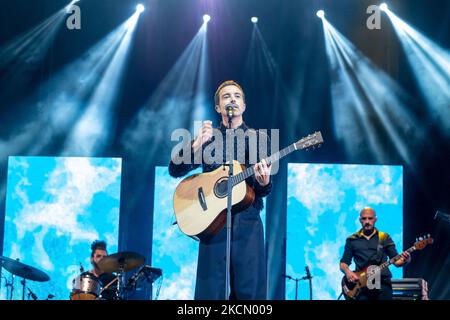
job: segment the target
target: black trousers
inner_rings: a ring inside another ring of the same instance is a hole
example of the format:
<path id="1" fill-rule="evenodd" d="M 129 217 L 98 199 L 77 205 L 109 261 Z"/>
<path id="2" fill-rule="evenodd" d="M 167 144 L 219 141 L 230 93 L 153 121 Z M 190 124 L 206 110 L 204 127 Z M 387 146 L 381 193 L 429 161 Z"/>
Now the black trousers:
<path id="1" fill-rule="evenodd" d="M 266 269 L 265 247 L 262 221 L 258 210 L 252 206 L 246 210 L 234 215 L 232 221 L 231 262 L 230 267 L 231 271 L 230 278 L 230 300 L 262 300 L 266 299 L 267 284 Z M 195 299 L 202 300 L 225 300 L 226 250 L 226 226 L 217 235 L 208 241 L 200 242 L 199 249 L 197 275 L 195 293 Z"/>
<path id="2" fill-rule="evenodd" d="M 370 290 L 367 288 L 363 289 L 356 300 L 391 300 L 393 299 L 392 286 L 390 282 L 391 281 L 384 281 L 382 280 L 380 285 L 380 289 L 374 289 Z"/>

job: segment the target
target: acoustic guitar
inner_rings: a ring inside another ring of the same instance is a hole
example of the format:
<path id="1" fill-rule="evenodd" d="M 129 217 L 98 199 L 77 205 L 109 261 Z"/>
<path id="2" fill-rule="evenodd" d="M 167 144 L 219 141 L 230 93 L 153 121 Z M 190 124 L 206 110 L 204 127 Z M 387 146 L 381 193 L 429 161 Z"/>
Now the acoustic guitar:
<path id="1" fill-rule="evenodd" d="M 187 235 L 196 239 L 206 239 L 218 233 L 226 223 L 228 176 L 228 166 L 222 166 L 211 172 L 192 175 L 182 180 L 177 187 L 174 194 L 174 210 L 177 223 L 181 231 Z M 233 164 L 233 175 L 231 179 L 232 187 L 232 213 L 236 213 L 246 209 L 252 204 L 255 198 L 254 190 L 244 180 L 255 174 L 253 167 L 247 168 L 234 159 Z M 274 163 L 294 151 L 318 147 L 324 142 L 320 131 L 315 133 L 304 138 L 265 159 L 268 164 Z"/>

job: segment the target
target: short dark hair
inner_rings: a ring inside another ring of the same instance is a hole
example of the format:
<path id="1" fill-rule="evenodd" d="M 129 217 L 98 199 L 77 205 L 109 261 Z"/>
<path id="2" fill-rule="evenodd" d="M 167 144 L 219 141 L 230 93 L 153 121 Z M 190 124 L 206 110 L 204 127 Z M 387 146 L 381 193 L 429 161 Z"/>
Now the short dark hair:
<path id="1" fill-rule="evenodd" d="M 215 105 L 218 105 L 220 99 L 219 94 L 222 89 L 227 86 L 231 86 L 232 85 L 237 87 L 241 90 L 243 99 L 245 102 L 245 96 L 244 92 L 242 88 L 238 83 L 233 80 L 226 80 L 220 84 L 215 93 L 214 99 L 215 103 Z"/>
<path id="2" fill-rule="evenodd" d="M 93 257 L 95 253 L 96 250 L 102 250 L 106 251 L 107 245 L 105 241 L 101 240 L 96 240 L 92 242 L 91 247 L 91 257 Z"/>

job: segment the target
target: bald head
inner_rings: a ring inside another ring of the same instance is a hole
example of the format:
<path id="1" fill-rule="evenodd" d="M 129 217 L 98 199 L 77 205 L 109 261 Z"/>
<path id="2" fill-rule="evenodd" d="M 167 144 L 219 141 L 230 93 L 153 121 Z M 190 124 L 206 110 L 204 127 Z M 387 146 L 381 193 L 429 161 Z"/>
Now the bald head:
<path id="1" fill-rule="evenodd" d="M 364 208 L 360 211 L 360 216 L 364 214 L 364 213 L 368 213 L 374 215 L 372 216 L 376 216 L 375 210 L 370 207 L 366 207 Z"/>
<path id="2" fill-rule="evenodd" d="M 377 219 L 375 211 L 371 208 L 369 207 L 365 207 L 360 211 L 360 215 L 359 220 L 364 231 L 367 232 L 372 232 L 375 226 Z"/>

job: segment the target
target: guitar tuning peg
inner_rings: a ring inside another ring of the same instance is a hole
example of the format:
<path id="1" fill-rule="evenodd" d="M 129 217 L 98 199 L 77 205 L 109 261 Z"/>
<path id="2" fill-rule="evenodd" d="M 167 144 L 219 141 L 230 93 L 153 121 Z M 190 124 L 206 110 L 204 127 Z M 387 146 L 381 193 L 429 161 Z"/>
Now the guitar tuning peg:
<path id="1" fill-rule="evenodd" d="M 429 234 L 426 236 L 429 238 L 432 236 Z"/>
<path id="2" fill-rule="evenodd" d="M 421 241 L 423 241 L 423 238 L 421 237 L 418 239 Z"/>

